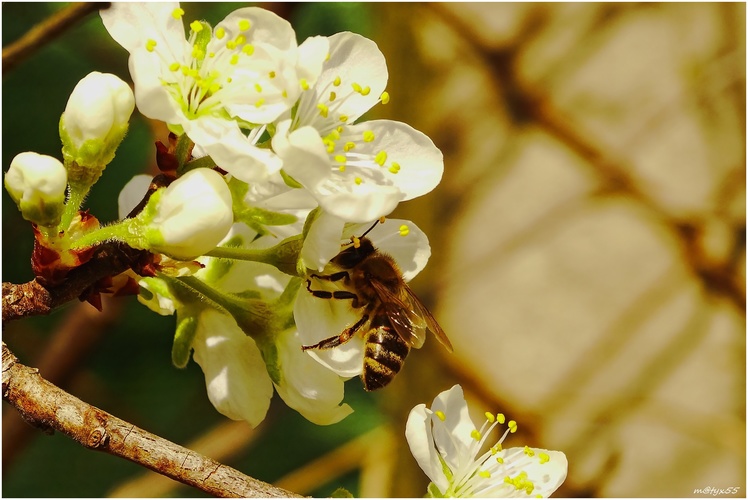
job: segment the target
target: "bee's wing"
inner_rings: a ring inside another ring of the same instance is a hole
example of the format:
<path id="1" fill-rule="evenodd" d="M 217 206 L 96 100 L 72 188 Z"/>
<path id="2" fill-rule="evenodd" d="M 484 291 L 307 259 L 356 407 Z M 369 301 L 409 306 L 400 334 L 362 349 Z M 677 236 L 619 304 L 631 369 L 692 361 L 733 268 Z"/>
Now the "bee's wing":
<path id="1" fill-rule="evenodd" d="M 435 336 L 439 341 L 449 352 L 453 352 L 453 347 L 443 330 L 429 310 L 422 303 L 411 289 L 406 284 L 405 288 L 407 292 L 412 309 L 414 314 L 416 314 L 425 321 L 427 327 Z"/>
<path id="2" fill-rule="evenodd" d="M 383 308 L 396 332 L 414 348 L 420 348 L 424 343 L 427 329 L 432 331 L 440 342 L 452 353 L 453 349 L 450 342 L 436 320 L 407 285 L 403 284 L 402 289 L 402 295 L 396 294 L 378 281 L 372 280 L 371 283 L 378 295 Z"/>

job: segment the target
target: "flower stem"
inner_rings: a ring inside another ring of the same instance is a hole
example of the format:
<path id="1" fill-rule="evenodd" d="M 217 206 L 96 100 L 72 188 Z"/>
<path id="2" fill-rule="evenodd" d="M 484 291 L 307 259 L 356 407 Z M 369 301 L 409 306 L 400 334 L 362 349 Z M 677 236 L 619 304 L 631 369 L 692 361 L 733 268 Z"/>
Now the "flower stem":
<path id="1" fill-rule="evenodd" d="M 272 265 L 282 272 L 292 276 L 299 276 L 298 266 L 299 256 L 303 243 L 302 235 L 297 235 L 285 239 L 275 246 L 265 249 L 250 249 L 231 247 L 219 247 L 207 253 L 206 256 L 229 259 L 258 262 Z"/>
<path id="2" fill-rule="evenodd" d="M 90 189 L 90 186 L 84 186 L 76 184 L 70 184 L 68 194 L 69 194 L 68 199 L 65 204 L 65 208 L 61 218 L 61 222 L 58 226 L 59 231 L 66 231 L 70 226 L 73 220 L 78 213 L 82 204 Z"/>

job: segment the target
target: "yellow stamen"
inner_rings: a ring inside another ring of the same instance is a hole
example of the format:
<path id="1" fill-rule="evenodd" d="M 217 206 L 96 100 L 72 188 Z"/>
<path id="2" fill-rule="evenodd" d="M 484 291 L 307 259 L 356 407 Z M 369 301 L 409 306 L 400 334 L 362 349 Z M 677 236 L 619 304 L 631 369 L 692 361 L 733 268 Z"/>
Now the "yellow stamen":
<path id="1" fill-rule="evenodd" d="M 369 130 L 364 132 L 363 133 L 363 138 L 364 142 L 372 142 L 375 138 L 374 132 Z"/>
<path id="2" fill-rule="evenodd" d="M 535 454 L 534 450 L 528 447 L 530 446 L 525 446 L 523 452 L 526 455 L 530 457 L 533 457 Z"/>
<path id="3" fill-rule="evenodd" d="M 333 82 L 334 87 L 335 86 L 339 86 L 341 84 L 341 80 L 340 76 L 336 76 Z"/>
<path id="4" fill-rule="evenodd" d="M 378 153 L 375 157 L 375 161 L 378 165 L 383 166 L 387 159 L 387 155 L 386 151 L 383 150 Z"/>
<path id="5" fill-rule="evenodd" d="M 392 163 L 388 170 L 392 173 L 395 174 L 399 172 L 401 167 L 400 167 L 399 163 L 395 162 L 392 162 Z"/>
<path id="6" fill-rule="evenodd" d="M 156 41 L 152 39 L 148 39 L 146 43 L 146 47 L 147 51 L 152 52 L 153 52 L 157 44 L 157 42 Z"/>
<path id="7" fill-rule="evenodd" d="M 439 411 L 434 412 L 434 413 L 441 421 L 445 421 L 446 417 L 444 413 L 443 412 L 438 410 Z"/>
<path id="8" fill-rule="evenodd" d="M 399 232 L 400 236 L 407 236 L 409 233 L 409 229 L 407 225 L 401 225 L 399 228 Z M 480 438 L 480 433 L 476 430 L 477 431 L 473 431 L 478 434 L 478 441 Z M 472 433 L 470 435 L 474 437 Z"/>
<path id="9" fill-rule="evenodd" d="M 173 18 L 177 20 L 181 19 L 185 12 L 184 10 L 180 8 L 177 8 L 173 10 L 171 14 Z"/>
<path id="10" fill-rule="evenodd" d="M 272 79 L 276 77 L 276 72 L 274 71 L 270 71 L 268 75 L 270 79 L 271 78 Z"/>
<path id="11" fill-rule="evenodd" d="M 216 28 L 215 35 L 218 40 L 220 40 L 224 37 L 226 33 L 224 28 L 222 27 Z"/>
<path id="12" fill-rule="evenodd" d="M 503 464 L 504 463 L 504 459 L 501 457 L 496 457 L 496 461 L 500 464 Z"/>
<path id="13" fill-rule="evenodd" d="M 309 84 L 306 79 L 302 78 L 301 80 L 300 78 L 300 83 L 302 90 L 306 91 L 307 90 L 310 88 Z"/>
<path id="14" fill-rule="evenodd" d="M 250 27 L 250 21 L 245 19 L 241 19 L 238 24 L 240 31 L 247 31 Z"/>
<path id="15" fill-rule="evenodd" d="M 247 44 L 242 47 L 242 52 L 247 55 L 249 56 L 253 55 L 255 49 L 253 45 L 251 44 Z"/>
<path id="16" fill-rule="evenodd" d="M 178 62 L 174 62 L 169 66 L 169 70 L 173 72 L 174 72 L 180 69 L 180 65 Z"/>
<path id="17" fill-rule="evenodd" d="M 259 98 L 255 103 L 255 107 L 258 108 L 262 106 L 265 102 L 265 99 L 263 98 Z"/>
<path id="18" fill-rule="evenodd" d="M 317 106 L 317 107 L 320 111 L 320 115 L 325 118 L 327 118 L 329 109 L 328 106 L 325 105 L 321 103 L 320 102 Z"/>
<path id="19" fill-rule="evenodd" d="M 259 83 L 255 83 L 254 87 L 255 89 L 258 93 L 262 92 L 262 88 L 260 84 Z"/>
<path id="20" fill-rule="evenodd" d="M 498 413 L 496 416 L 497 420 L 499 423 L 500 424 L 504 424 L 506 420 L 505 415 L 502 413 Z"/>
<path id="21" fill-rule="evenodd" d="M 198 33 L 203 30 L 203 26 L 199 21 L 195 20 L 194 21 L 190 23 L 190 27 L 193 32 Z"/>
<path id="22" fill-rule="evenodd" d="M 508 428 L 509 426 L 510 433 L 516 433 L 518 427 L 516 421 L 512 420 L 511 419 L 508 423 Z"/>
<path id="23" fill-rule="evenodd" d="M 336 155 L 334 158 L 334 160 L 338 163 L 344 164 L 346 163 L 347 159 L 344 155 Z"/>
<path id="24" fill-rule="evenodd" d="M 235 53 L 235 54 L 232 55 L 230 59 L 230 63 L 231 65 L 235 65 L 238 64 L 239 59 L 239 55 Z"/>
<path id="25" fill-rule="evenodd" d="M 348 152 L 354 149 L 355 147 L 355 143 L 348 141 L 350 142 L 346 142 L 343 148 L 344 152 Z"/>
<path id="26" fill-rule="evenodd" d="M 491 476 L 490 471 L 484 470 L 480 471 L 479 471 L 478 475 L 481 477 L 486 478 L 490 478 Z"/>
<path id="27" fill-rule="evenodd" d="M 489 412 L 485 412 L 485 414 L 484 414 L 486 418 L 490 423 L 494 423 L 495 419 L 494 415 L 493 414 Z"/>
<path id="28" fill-rule="evenodd" d="M 333 91 L 331 91 L 329 97 L 329 101 L 333 102 L 336 98 L 336 93 Z"/>
<path id="29" fill-rule="evenodd" d="M 546 453 L 538 453 L 539 461 L 542 464 L 546 463 L 550 461 L 550 456 Z"/>
<path id="30" fill-rule="evenodd" d="M 356 177 L 354 180 L 354 182 L 358 185 L 360 185 L 362 183 L 362 179 L 360 177 Z"/>
<path id="31" fill-rule="evenodd" d="M 471 433 L 470 435 L 474 440 L 479 441 L 482 439 L 482 435 L 481 434 L 478 430 L 474 429 Z"/>
<path id="32" fill-rule="evenodd" d="M 382 93 L 380 97 L 380 100 L 382 104 L 386 104 L 390 101 L 390 97 L 389 93 L 385 91 L 385 92 Z"/>

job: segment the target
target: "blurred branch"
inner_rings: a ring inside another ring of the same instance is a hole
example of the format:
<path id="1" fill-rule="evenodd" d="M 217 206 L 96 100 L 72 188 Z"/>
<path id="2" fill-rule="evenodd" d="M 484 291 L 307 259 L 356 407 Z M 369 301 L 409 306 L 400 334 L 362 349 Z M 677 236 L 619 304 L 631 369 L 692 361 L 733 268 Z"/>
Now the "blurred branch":
<path id="1" fill-rule="evenodd" d="M 278 487 L 308 493 L 351 471 L 365 464 L 371 464 L 371 457 L 380 455 L 382 447 L 391 451 L 393 438 L 390 431 L 385 427 L 378 427 L 350 441 L 283 477 L 275 483 Z M 365 495 L 363 491 L 361 496 L 380 496 L 378 495 Z M 383 484 L 379 484 L 380 489 L 387 486 Z"/>
<path id="2" fill-rule="evenodd" d="M 440 19 L 447 26 L 460 35 L 486 64 L 496 80 L 502 82 L 503 99 L 517 121 L 535 123 L 571 149 L 588 163 L 604 182 L 604 191 L 626 194 L 637 201 L 660 219 L 681 242 L 683 252 L 693 272 L 710 292 L 725 297 L 744 314 L 746 310 L 746 296 L 735 268 L 738 263 L 734 258 L 715 267 L 699 259 L 687 258 L 694 256 L 693 243 L 684 229 L 685 224 L 666 213 L 652 197 L 648 195 L 633 175 L 625 154 L 621 152 L 612 152 L 596 143 L 589 134 L 579 130 L 575 123 L 556 109 L 548 96 L 519 78 L 515 66 L 520 53 L 518 45 L 497 49 L 486 45 L 463 19 L 450 14 L 445 4 L 426 4 Z M 744 233 L 746 228 L 740 226 L 735 232 Z M 741 252 L 733 252 L 740 259 Z"/>
<path id="3" fill-rule="evenodd" d="M 88 2 L 84 3 L 74 3 L 56 12 L 43 21 L 36 25 L 20 38 L 3 49 L 2 54 L 2 71 L 4 75 L 33 53 L 44 45 L 50 42 L 69 28 L 90 14 L 100 9 L 109 7 L 110 2 Z"/>
<path id="4" fill-rule="evenodd" d="M 178 481 L 218 497 L 293 497 L 297 495 L 247 476 L 234 469 L 138 428 L 131 424 L 86 403 L 63 391 L 41 377 L 36 369 L 22 365 L 3 342 L 2 361 L 2 381 L 3 399 L 16 408 L 31 425 L 46 431 L 59 431 L 86 447 L 124 458 Z"/>

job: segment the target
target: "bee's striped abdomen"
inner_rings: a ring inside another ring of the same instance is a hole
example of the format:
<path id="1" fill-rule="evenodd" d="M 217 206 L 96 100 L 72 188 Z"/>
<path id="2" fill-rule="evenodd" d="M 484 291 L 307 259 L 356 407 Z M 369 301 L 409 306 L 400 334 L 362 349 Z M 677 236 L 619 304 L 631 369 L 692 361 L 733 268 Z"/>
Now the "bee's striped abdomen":
<path id="1" fill-rule="evenodd" d="M 365 390 L 370 391 L 376 390 L 384 387 L 392 381 L 395 376 L 401 369 L 410 350 L 409 345 L 388 325 L 381 325 L 371 329 L 365 340 L 364 366 L 363 367 L 362 378 Z"/>

